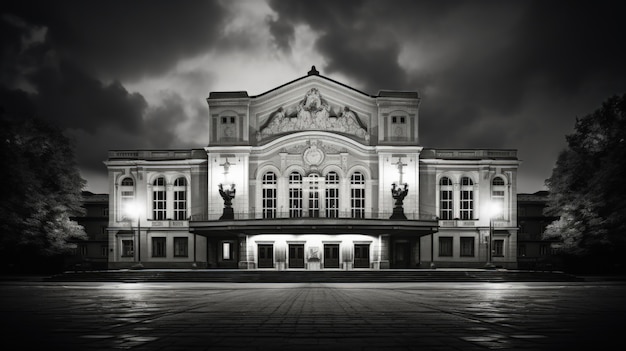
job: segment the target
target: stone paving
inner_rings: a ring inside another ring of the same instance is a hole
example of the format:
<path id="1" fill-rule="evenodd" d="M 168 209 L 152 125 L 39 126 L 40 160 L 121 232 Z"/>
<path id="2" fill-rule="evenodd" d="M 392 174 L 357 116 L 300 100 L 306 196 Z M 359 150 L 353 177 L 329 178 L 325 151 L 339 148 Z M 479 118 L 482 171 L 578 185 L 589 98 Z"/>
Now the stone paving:
<path id="1" fill-rule="evenodd" d="M 255 283 L 96 283 L 4 282 L 0 284 L 0 305 L 3 345 L 18 345 L 23 349 L 94 350 L 130 349 L 135 350 L 484 350 L 490 349 L 547 350 L 611 349 L 612 342 L 623 343 L 621 334 L 626 330 L 626 285 L 622 282 L 534 283 Z"/>

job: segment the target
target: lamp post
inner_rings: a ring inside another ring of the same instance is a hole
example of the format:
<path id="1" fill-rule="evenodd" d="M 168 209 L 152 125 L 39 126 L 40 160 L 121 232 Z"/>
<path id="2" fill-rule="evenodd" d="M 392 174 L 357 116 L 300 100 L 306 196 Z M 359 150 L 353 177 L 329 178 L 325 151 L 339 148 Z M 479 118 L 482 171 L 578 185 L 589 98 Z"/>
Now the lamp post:
<path id="1" fill-rule="evenodd" d="M 399 219 L 406 220 L 407 218 L 404 213 L 403 206 L 403 199 L 407 196 L 408 192 L 408 184 L 402 182 L 403 168 L 408 164 L 402 163 L 401 157 L 399 157 L 397 163 L 394 164 L 398 167 L 399 175 L 399 184 L 395 183 L 396 182 L 392 183 L 392 190 L 391 188 L 392 197 L 395 201 L 393 212 L 390 219 Z"/>
<path id="2" fill-rule="evenodd" d="M 492 262 L 492 241 L 494 228 L 493 225 L 493 219 L 499 215 L 501 211 L 500 205 L 492 201 L 488 206 L 487 211 L 487 215 L 489 219 L 489 237 L 487 243 L 487 261 L 484 268 L 492 269 L 495 267 Z"/>
<path id="3" fill-rule="evenodd" d="M 234 212 L 232 206 L 232 201 L 235 197 L 236 190 L 234 182 L 225 186 L 221 183 L 218 185 L 219 193 L 224 201 L 224 207 L 222 216 L 218 219 L 223 220 L 234 220 Z M 227 183 L 229 168 L 233 165 L 228 160 L 227 156 L 224 163 L 219 165 L 224 168 L 224 183 Z"/>
<path id="4" fill-rule="evenodd" d="M 140 217 L 141 209 L 138 203 L 129 203 L 125 210 L 126 212 L 131 218 L 136 217 L 137 221 L 137 256 L 136 254 L 137 260 L 137 264 L 133 267 L 138 268 L 142 268 L 143 266 L 141 263 L 141 247 L 140 232 L 141 234 L 140 227 Z M 131 226 L 132 228 L 132 223 Z"/>

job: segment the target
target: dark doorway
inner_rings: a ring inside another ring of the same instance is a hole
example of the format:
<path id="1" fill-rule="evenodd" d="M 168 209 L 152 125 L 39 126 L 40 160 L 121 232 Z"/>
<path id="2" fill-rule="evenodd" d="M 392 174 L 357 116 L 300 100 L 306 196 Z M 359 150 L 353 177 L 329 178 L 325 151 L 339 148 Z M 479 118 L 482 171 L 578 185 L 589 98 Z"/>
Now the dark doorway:
<path id="1" fill-rule="evenodd" d="M 398 241 L 400 242 L 395 242 L 394 247 L 394 253 L 393 268 L 397 268 L 401 269 L 410 267 L 410 247 L 409 242 L 405 241 Z"/>
<path id="2" fill-rule="evenodd" d="M 273 268 L 273 244 L 258 244 L 258 268 Z"/>
<path id="3" fill-rule="evenodd" d="M 289 244 L 289 268 L 304 268 L 304 244 Z"/>
<path id="4" fill-rule="evenodd" d="M 354 268 L 370 268 L 370 259 L 369 251 L 370 244 L 355 244 L 354 263 Z"/>
<path id="5" fill-rule="evenodd" d="M 339 268 L 339 244 L 325 244 L 324 247 L 324 268 Z"/>

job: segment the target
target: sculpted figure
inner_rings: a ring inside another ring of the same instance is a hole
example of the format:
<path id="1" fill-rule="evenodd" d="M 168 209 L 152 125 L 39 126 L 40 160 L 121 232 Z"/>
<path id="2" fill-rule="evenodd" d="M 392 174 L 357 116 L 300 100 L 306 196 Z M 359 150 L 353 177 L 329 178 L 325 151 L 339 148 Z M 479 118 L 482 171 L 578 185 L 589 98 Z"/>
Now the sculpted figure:
<path id="1" fill-rule="evenodd" d="M 232 207 L 232 199 L 234 199 L 236 191 L 235 186 L 235 184 L 231 184 L 231 188 L 226 190 L 223 189 L 223 185 L 219 183 L 218 188 L 219 186 L 219 192 L 224 201 L 224 205 L 226 209 Z"/>

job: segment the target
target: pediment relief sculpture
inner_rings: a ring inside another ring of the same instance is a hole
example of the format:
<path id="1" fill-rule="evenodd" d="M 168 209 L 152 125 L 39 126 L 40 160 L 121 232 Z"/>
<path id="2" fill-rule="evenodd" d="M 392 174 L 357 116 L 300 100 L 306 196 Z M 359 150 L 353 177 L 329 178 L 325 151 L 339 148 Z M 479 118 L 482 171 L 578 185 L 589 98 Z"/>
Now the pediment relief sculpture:
<path id="1" fill-rule="evenodd" d="M 286 107 L 282 106 L 272 113 L 267 120 L 261 127 L 257 135 L 257 140 L 262 140 L 273 135 L 296 131 L 319 130 L 349 134 L 368 141 L 369 137 L 367 126 L 361 119 L 356 112 L 352 110 L 347 106 L 342 107 L 336 106 L 332 106 L 322 97 L 317 88 L 313 88 L 306 93 L 302 100 L 297 105 Z"/>

